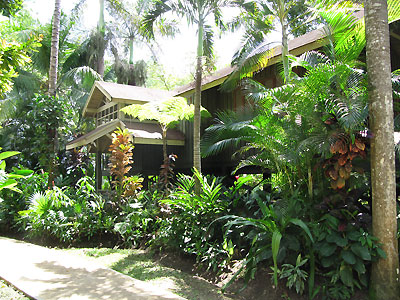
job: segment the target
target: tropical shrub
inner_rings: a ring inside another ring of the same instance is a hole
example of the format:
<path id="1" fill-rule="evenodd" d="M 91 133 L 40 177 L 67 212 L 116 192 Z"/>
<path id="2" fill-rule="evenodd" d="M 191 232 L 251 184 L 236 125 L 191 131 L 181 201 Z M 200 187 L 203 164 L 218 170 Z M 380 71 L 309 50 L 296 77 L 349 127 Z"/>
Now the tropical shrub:
<path id="1" fill-rule="evenodd" d="M 157 203 L 157 195 L 152 193 L 149 191 L 144 191 L 135 198 L 131 198 L 121 206 L 121 210 L 119 222 L 115 224 L 114 230 L 120 234 L 124 242 L 125 246 L 132 247 L 130 246 L 138 247 L 147 245 L 147 244 L 158 230 L 159 226 L 159 217 L 160 209 Z"/>
<path id="2" fill-rule="evenodd" d="M 30 196 L 28 209 L 18 212 L 21 216 L 21 221 L 30 236 L 53 239 L 66 243 L 70 243 L 89 239 L 96 235 L 108 232 L 112 232 L 115 216 L 107 214 L 104 207 L 106 202 L 102 197 L 95 192 L 94 183 L 92 178 L 84 177 L 77 183 L 76 189 L 66 187 L 62 188 L 54 187 L 43 192 L 37 191 Z"/>
<path id="3" fill-rule="evenodd" d="M 110 168 L 110 173 L 114 179 L 112 182 L 114 188 L 116 192 L 116 202 L 117 206 L 121 201 L 129 197 L 133 197 L 142 187 L 143 178 L 136 176 L 131 177 L 127 176 L 132 167 L 131 165 L 133 162 L 132 155 L 133 157 L 132 151 L 134 147 L 131 142 L 131 135 L 127 129 L 123 130 L 119 128 L 112 134 L 112 142 L 109 148 L 111 153 L 109 166 Z"/>
<path id="4" fill-rule="evenodd" d="M 19 154 L 19 152 L 13 151 L 6 152 L 1 152 L 0 155 L 0 229 L 3 227 L 9 230 L 9 229 L 15 225 L 15 218 L 19 210 L 25 208 L 25 203 L 22 201 L 18 201 L 22 193 L 23 193 L 18 186 L 17 188 L 18 182 L 17 180 L 26 180 L 27 177 L 33 173 L 31 170 L 25 170 L 21 168 L 13 168 L 12 173 L 6 172 L 6 164 L 5 159 L 13 156 Z M 24 190 L 23 185 L 22 190 Z"/>
<path id="5" fill-rule="evenodd" d="M 287 287 L 291 288 L 295 287 L 297 293 L 299 294 L 303 294 L 305 286 L 304 284 L 308 276 L 307 272 L 301 269 L 302 266 L 307 263 L 308 259 L 301 259 L 301 254 L 299 254 L 296 260 L 296 261 L 295 265 L 288 264 L 284 264 L 283 263 L 282 268 L 279 272 L 280 276 L 279 278 L 282 279 L 287 278 Z"/>
<path id="6" fill-rule="evenodd" d="M 156 239 L 153 244 L 167 247 L 178 250 L 184 253 L 196 256 L 198 262 L 210 268 L 216 270 L 222 267 L 221 262 L 226 261 L 226 256 L 233 251 L 228 249 L 232 242 L 226 241 L 226 247 L 220 247 L 225 243 L 221 233 L 221 228 L 214 226 L 209 226 L 216 218 L 225 214 L 230 204 L 230 202 L 225 193 L 227 189 L 223 186 L 221 178 L 209 176 L 201 176 L 196 170 L 193 177 L 181 174 L 177 174 L 176 186 L 175 190 L 170 194 L 168 198 L 160 201 L 160 213 L 161 217 L 159 230 L 157 232 Z M 195 176 L 201 181 L 201 191 L 200 195 L 196 195 L 194 190 Z"/>
<path id="7" fill-rule="evenodd" d="M 338 286 L 342 286 L 346 293 L 333 299 L 350 299 L 355 287 L 360 289 L 368 287 L 369 280 L 367 270 L 371 263 L 377 259 L 387 257 L 379 245 L 378 240 L 361 227 L 351 221 L 351 215 L 348 220 L 343 221 L 327 213 L 319 220 L 318 225 L 313 227 L 313 232 L 316 239 L 314 250 L 321 273 L 327 277 L 327 283 L 324 290 L 328 296 L 335 294 Z"/>

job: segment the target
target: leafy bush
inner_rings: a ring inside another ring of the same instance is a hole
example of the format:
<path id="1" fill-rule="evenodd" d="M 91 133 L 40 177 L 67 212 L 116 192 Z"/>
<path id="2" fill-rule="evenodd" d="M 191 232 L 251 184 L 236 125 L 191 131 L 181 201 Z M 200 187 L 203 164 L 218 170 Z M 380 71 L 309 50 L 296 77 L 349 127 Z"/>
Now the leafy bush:
<path id="1" fill-rule="evenodd" d="M 337 294 L 339 298 L 333 299 L 351 299 L 347 295 L 348 293 L 340 292 L 336 293 L 337 286 L 341 285 L 345 286 L 344 290 L 349 291 L 351 296 L 355 287 L 360 289 L 368 287 L 367 269 L 371 262 L 376 261 L 377 259 L 386 257 L 384 251 L 380 248 L 376 238 L 363 229 L 351 223 L 344 223 L 332 215 L 326 214 L 320 220 L 313 230 L 316 239 L 315 250 L 321 269 L 329 281 L 326 288 L 327 294 Z"/>
<path id="2" fill-rule="evenodd" d="M 224 242 L 222 235 L 221 228 L 214 226 L 209 226 L 212 221 L 226 213 L 230 202 L 225 193 L 228 190 L 222 185 L 221 178 L 206 176 L 202 176 L 196 171 L 193 177 L 181 174 L 178 174 L 177 178 L 176 189 L 171 194 L 168 199 L 164 199 L 160 201 L 162 219 L 155 243 L 162 245 L 181 250 L 183 253 L 195 255 L 198 261 L 206 264 L 208 268 L 212 268 L 216 270 L 221 267 L 220 261 L 226 261 L 226 256 L 230 253 L 221 246 Z M 194 185 L 195 181 L 194 177 L 198 178 L 201 183 L 201 193 L 197 196 L 194 191 Z"/>
<path id="3" fill-rule="evenodd" d="M 120 221 L 115 224 L 114 230 L 120 234 L 126 246 L 134 246 L 136 247 L 144 245 L 150 240 L 158 229 L 159 225 L 159 216 L 160 210 L 157 204 L 157 193 L 153 193 L 150 191 L 145 191 L 136 198 L 131 198 L 123 205 L 121 207 Z"/>
<path id="4" fill-rule="evenodd" d="M 43 192 L 37 191 L 30 196 L 28 209 L 20 212 L 21 218 L 25 225 L 26 229 L 31 236 L 40 236 L 46 238 L 55 238 L 60 241 L 70 243 L 85 239 L 89 239 L 95 235 L 110 231 L 112 231 L 114 223 L 114 216 L 106 214 L 104 209 L 105 201 L 102 197 L 95 192 L 93 178 L 83 177 L 77 183 L 76 189 L 72 189 L 67 187 L 62 188 L 54 187 Z"/>
<path id="5" fill-rule="evenodd" d="M 288 278 L 287 279 L 287 287 L 291 288 L 295 287 L 297 293 L 299 294 L 303 294 L 305 286 L 304 283 L 306 280 L 308 276 L 307 272 L 301 269 L 301 267 L 309 260 L 307 259 L 301 259 L 301 254 L 299 254 L 296 261 L 295 265 L 288 264 L 284 264 L 282 265 L 282 269 L 279 271 L 280 275 L 280 279 Z"/>

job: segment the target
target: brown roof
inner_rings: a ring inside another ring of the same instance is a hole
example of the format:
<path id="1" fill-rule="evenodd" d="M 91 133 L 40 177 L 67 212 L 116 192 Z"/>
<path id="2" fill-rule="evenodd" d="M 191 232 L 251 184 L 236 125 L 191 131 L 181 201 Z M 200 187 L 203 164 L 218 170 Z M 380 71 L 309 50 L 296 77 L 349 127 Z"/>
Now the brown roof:
<path id="1" fill-rule="evenodd" d="M 230 66 L 228 66 L 208 76 L 205 76 L 202 80 L 202 91 L 219 84 L 215 84 L 219 80 L 223 79 L 222 81 L 233 72 L 234 68 Z M 174 95 L 177 96 L 184 96 L 185 92 L 191 91 L 195 89 L 195 81 L 194 81 L 190 83 L 179 87 L 174 90 Z M 213 86 L 207 86 L 210 84 L 214 84 Z"/>
<path id="2" fill-rule="evenodd" d="M 93 86 L 84 108 L 83 111 L 83 116 L 94 116 L 94 111 L 101 105 L 104 98 L 105 98 L 109 101 L 126 103 L 133 104 L 140 104 L 148 102 L 162 100 L 173 96 L 173 93 L 168 91 L 162 90 L 152 89 L 141 87 L 126 85 L 108 82 L 100 81 L 96 81 Z"/>

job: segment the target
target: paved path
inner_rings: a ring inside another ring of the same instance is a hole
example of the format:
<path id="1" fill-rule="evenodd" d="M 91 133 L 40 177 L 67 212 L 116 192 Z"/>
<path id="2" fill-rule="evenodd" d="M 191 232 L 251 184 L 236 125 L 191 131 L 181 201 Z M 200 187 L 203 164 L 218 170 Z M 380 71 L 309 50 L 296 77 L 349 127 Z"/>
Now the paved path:
<path id="1" fill-rule="evenodd" d="M 59 251 L 11 239 L 0 237 L 0 277 L 9 282 L 33 298 L 40 300 L 64 300 L 68 299 L 85 300 L 89 299 L 98 300 L 106 299 L 110 300 L 147 299 L 151 300 L 174 299 L 184 299 L 167 291 L 154 287 L 149 283 L 137 280 L 79 257 Z"/>

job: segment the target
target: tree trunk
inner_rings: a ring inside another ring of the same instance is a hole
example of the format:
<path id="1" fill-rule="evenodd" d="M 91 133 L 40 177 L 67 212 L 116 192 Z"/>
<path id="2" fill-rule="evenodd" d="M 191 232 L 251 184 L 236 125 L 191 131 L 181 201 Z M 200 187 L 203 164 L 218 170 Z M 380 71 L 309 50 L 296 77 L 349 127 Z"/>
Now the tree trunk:
<path id="1" fill-rule="evenodd" d="M 277 12 L 282 31 L 282 55 L 281 53 L 282 58 L 282 62 L 284 70 L 284 83 L 288 83 L 290 81 L 289 74 L 289 65 L 288 56 L 289 52 L 288 43 L 288 34 L 287 13 L 287 9 L 286 5 L 288 5 L 285 0 L 280 0 L 276 2 L 276 12 Z"/>
<path id="2" fill-rule="evenodd" d="M 50 57 L 49 80 L 49 88 L 48 92 L 50 96 L 55 96 L 56 94 L 57 77 L 58 61 L 59 39 L 60 21 L 60 17 L 61 13 L 60 8 L 60 0 L 55 0 L 55 5 L 52 23 L 52 29 L 51 50 Z"/>
<path id="3" fill-rule="evenodd" d="M 48 94 L 51 96 L 56 96 L 57 77 L 58 65 L 59 38 L 60 23 L 60 19 L 61 13 L 60 4 L 61 0 L 55 0 L 55 5 L 52 23 L 52 32 L 51 45 L 49 73 L 49 83 Z M 49 175 L 48 180 L 48 187 L 51 188 L 54 184 L 55 171 L 56 161 L 55 163 L 56 144 L 57 134 L 56 136 L 57 128 L 49 128 L 48 130 L 50 153 L 48 171 Z"/>
<path id="4" fill-rule="evenodd" d="M 202 67 L 203 45 L 203 31 L 204 31 L 202 18 L 200 16 L 200 20 L 198 26 L 198 42 L 197 55 L 196 74 L 195 85 L 194 108 L 194 121 L 193 125 L 194 129 L 193 138 L 193 167 L 201 174 L 201 165 L 200 142 L 200 137 L 201 115 L 201 110 L 200 112 L 201 104 L 201 94 L 202 72 Z M 196 177 L 195 182 L 195 191 L 196 195 L 199 195 L 201 189 L 200 182 Z"/>
<path id="5" fill-rule="evenodd" d="M 282 59 L 284 71 L 284 81 L 285 83 L 289 83 L 290 79 L 289 74 L 289 62 L 288 57 L 289 51 L 288 44 L 288 40 L 287 25 L 285 19 L 281 20 L 282 30 Z"/>
<path id="6" fill-rule="evenodd" d="M 130 37 L 129 38 L 129 64 L 132 65 L 133 65 L 134 61 L 133 60 L 133 49 L 134 37 L 132 36 Z"/>
<path id="7" fill-rule="evenodd" d="M 163 158 L 164 164 L 166 163 L 168 159 L 167 150 L 167 128 L 162 128 L 162 132 L 163 146 Z"/>
<path id="8" fill-rule="evenodd" d="M 102 40 L 100 45 L 99 43 L 99 50 L 97 64 L 97 71 L 103 78 L 104 74 L 104 65 L 105 47 L 106 49 L 105 42 L 105 31 L 104 10 L 104 0 L 99 0 L 100 9 L 98 25 L 98 29 L 100 36 Z"/>
<path id="9" fill-rule="evenodd" d="M 372 221 L 373 233 L 379 240 L 387 256 L 387 259 L 380 259 L 373 264 L 371 278 L 371 293 L 372 299 L 381 299 L 390 300 L 399 299 L 399 285 L 397 273 L 399 269 L 398 252 L 398 242 L 396 236 L 397 228 L 396 213 L 394 137 L 392 88 L 391 83 L 389 30 L 388 26 L 387 3 L 383 0 L 365 0 L 366 41 L 367 64 L 369 85 L 368 87 L 369 97 L 370 120 L 372 133 L 371 146 L 371 175 L 372 197 Z"/>

